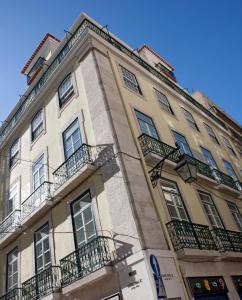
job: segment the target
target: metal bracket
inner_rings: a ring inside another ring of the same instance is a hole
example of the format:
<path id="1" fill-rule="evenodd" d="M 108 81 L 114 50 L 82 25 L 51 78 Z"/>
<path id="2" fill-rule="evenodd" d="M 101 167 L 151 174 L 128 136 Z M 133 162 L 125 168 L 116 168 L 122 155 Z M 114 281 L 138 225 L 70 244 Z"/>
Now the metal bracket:
<path id="1" fill-rule="evenodd" d="M 167 159 L 173 154 L 177 151 L 179 151 L 179 146 L 176 142 L 176 148 L 175 148 L 172 150 L 159 161 L 149 172 L 150 174 L 151 172 L 150 179 L 153 187 L 154 189 L 157 185 L 157 180 L 161 178 L 161 174 L 165 160 Z"/>

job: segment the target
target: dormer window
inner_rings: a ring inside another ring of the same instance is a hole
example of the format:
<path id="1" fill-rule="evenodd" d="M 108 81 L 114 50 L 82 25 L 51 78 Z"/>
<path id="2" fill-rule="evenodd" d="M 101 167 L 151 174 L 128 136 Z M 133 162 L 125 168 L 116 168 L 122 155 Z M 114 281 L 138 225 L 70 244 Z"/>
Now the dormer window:
<path id="1" fill-rule="evenodd" d="M 40 71 L 42 68 L 44 64 L 45 60 L 44 58 L 40 57 L 39 57 L 27 75 L 27 84 L 30 85 L 31 83 Z"/>
<path id="2" fill-rule="evenodd" d="M 72 95 L 74 91 L 74 89 L 72 81 L 72 74 L 69 74 L 63 81 L 60 85 L 58 89 L 59 104 L 61 108 L 64 104 L 65 104 Z"/>
<path id="3" fill-rule="evenodd" d="M 173 72 L 167 68 L 162 64 L 159 62 L 156 64 L 155 65 L 155 66 L 158 70 L 166 75 L 175 81 L 176 81 L 176 80 L 175 76 Z"/>

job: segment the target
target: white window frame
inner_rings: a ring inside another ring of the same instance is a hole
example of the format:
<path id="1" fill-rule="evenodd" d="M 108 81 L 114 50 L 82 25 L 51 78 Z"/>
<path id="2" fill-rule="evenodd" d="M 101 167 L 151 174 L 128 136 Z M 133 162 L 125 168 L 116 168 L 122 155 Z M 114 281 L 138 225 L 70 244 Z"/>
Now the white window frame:
<path id="1" fill-rule="evenodd" d="M 31 122 L 31 142 L 33 143 L 44 131 L 44 111 L 43 109 L 39 111 L 38 111 L 33 118 Z M 40 117 L 40 118 L 37 124 L 34 124 L 34 123 L 38 117 L 39 115 Z M 37 131 L 37 135 L 36 133 Z"/>
<path id="2" fill-rule="evenodd" d="M 14 167 L 19 160 L 20 156 L 20 139 L 18 138 L 11 146 L 9 152 L 9 166 L 10 168 Z"/>
<path id="3" fill-rule="evenodd" d="M 204 124 L 204 125 L 211 140 L 215 143 L 219 145 L 220 145 L 219 141 L 212 127 L 205 123 Z"/>
<path id="4" fill-rule="evenodd" d="M 185 136 L 174 130 L 172 130 L 173 135 L 176 143 L 180 146 L 180 150 L 181 152 L 190 156 L 193 157 L 193 154 L 190 147 L 188 142 Z M 183 139 L 181 140 L 177 140 L 179 139 L 175 138 L 180 136 Z"/>
<path id="5" fill-rule="evenodd" d="M 237 205 L 234 203 L 227 201 L 228 206 L 232 216 L 233 216 L 235 222 L 240 231 L 242 231 L 242 216 Z"/>
<path id="6" fill-rule="evenodd" d="M 220 216 L 216 206 L 210 194 L 207 193 L 202 191 L 198 191 L 199 196 L 204 209 L 206 215 L 209 221 L 210 225 L 214 228 L 224 228 L 223 222 Z"/>
<path id="7" fill-rule="evenodd" d="M 163 178 L 159 180 L 159 187 L 164 197 L 166 204 L 167 209 L 169 213 L 169 215 L 172 220 L 176 220 L 185 221 L 189 222 L 189 216 L 184 202 L 182 196 L 176 183 L 176 182 Z M 174 187 L 172 191 L 167 188 L 164 188 L 164 186 L 162 186 L 162 182 L 163 182 Z M 174 216 L 173 212 L 175 212 L 177 216 Z M 184 217 L 183 218 L 181 212 L 183 212 Z"/>
<path id="8" fill-rule="evenodd" d="M 142 134 L 146 134 L 151 137 L 156 139 L 159 140 L 159 136 L 155 125 L 153 119 L 145 114 L 135 109 L 136 110 L 134 110 L 137 121 L 139 125 L 140 130 Z M 140 118 L 139 115 L 144 116 L 148 121 L 149 119 L 150 123 L 146 121 L 145 120 Z M 140 125 L 143 124 L 144 126 Z"/>
<path id="9" fill-rule="evenodd" d="M 40 228 L 36 231 L 35 232 L 35 239 L 34 243 L 35 251 L 35 259 L 36 273 L 38 273 L 44 270 L 50 266 L 51 266 L 52 262 L 51 253 L 50 236 L 49 231 L 49 223 L 46 223 Z M 37 266 L 37 262 L 38 258 L 41 258 L 42 256 L 42 268 L 38 268 Z M 42 251 L 40 255 L 37 255 L 37 247 L 39 247 L 39 244 L 42 250 Z M 49 257 L 50 259 L 47 263 L 45 260 L 45 254 L 48 253 L 49 251 Z M 47 239 L 48 241 L 48 250 L 44 249 L 44 244 Z M 43 235 L 39 240 L 37 240 L 37 236 L 38 234 Z M 48 231 L 47 235 L 45 232 L 46 226 Z"/>
<path id="10" fill-rule="evenodd" d="M 14 210 L 19 209 L 20 203 L 20 183 L 21 182 L 17 181 L 11 185 L 9 189 L 7 201 L 6 206 L 6 215 L 7 215 L 11 214 Z M 10 199 L 12 199 L 12 209 L 10 212 L 9 205 L 10 203 Z"/>
<path id="11" fill-rule="evenodd" d="M 198 131 L 199 131 L 199 129 L 197 124 L 191 112 L 190 112 L 184 108 L 182 106 L 182 110 L 185 117 L 190 127 Z"/>
<path id="12" fill-rule="evenodd" d="M 213 169 L 219 170 L 218 169 L 218 167 L 216 162 L 211 152 L 211 151 L 206 148 L 201 146 L 201 150 L 205 160 L 208 165 Z M 207 151 L 209 157 L 209 161 L 207 158 L 207 157 L 204 152 Z"/>
<path id="13" fill-rule="evenodd" d="M 72 123 L 63 131 L 62 136 L 63 147 L 64 155 L 64 159 L 66 160 L 79 148 L 80 148 L 83 143 L 83 138 L 81 132 L 80 124 L 79 122 L 79 118 L 75 118 Z M 77 132 L 75 131 L 79 131 L 79 137 L 80 137 L 78 141 L 79 141 L 79 145 L 75 150 L 75 145 L 72 137 L 74 132 Z M 71 154 L 67 156 L 66 146 L 66 142 L 70 137 L 71 139 Z M 65 134 L 66 135 L 68 131 L 69 131 L 71 130 L 73 131 L 68 138 L 68 139 L 65 138 Z M 75 130 L 73 130 L 73 127 L 76 126 Z"/>
<path id="14" fill-rule="evenodd" d="M 227 148 L 230 153 L 231 154 L 236 157 L 237 157 L 236 153 L 232 146 L 230 142 L 227 138 L 223 137 L 225 147 Z"/>
<path id="15" fill-rule="evenodd" d="M 61 108 L 64 106 L 73 94 L 74 92 L 73 75 L 72 73 L 69 73 L 64 79 L 61 83 L 58 88 L 58 92 L 59 106 Z M 67 84 L 68 81 L 68 86 Z"/>
<path id="16" fill-rule="evenodd" d="M 124 67 L 122 66 L 120 66 L 124 83 L 127 88 L 141 95 L 142 95 L 142 92 L 139 84 L 135 74 L 130 71 Z"/>
<path id="17" fill-rule="evenodd" d="M 78 248 L 84 245 L 97 237 L 97 221 L 95 216 L 93 199 L 92 198 L 90 191 L 87 191 L 71 203 L 71 213 L 73 225 L 73 229 L 75 244 L 76 248 Z M 88 201 L 87 202 L 78 212 L 74 212 L 74 206 L 81 202 L 85 202 L 86 201 L 82 201 L 87 197 L 88 197 Z M 84 212 L 88 209 L 92 210 L 91 211 L 91 219 L 87 222 L 85 222 L 84 216 Z M 77 242 L 77 235 L 80 230 L 83 230 L 84 238 L 81 244 Z M 86 226 L 92 223 L 93 227 L 93 234 L 89 236 L 87 231 L 86 230 Z M 77 227 L 76 221 L 77 217 L 80 217 L 82 221 L 82 226 Z"/>
<path id="18" fill-rule="evenodd" d="M 18 287 L 18 275 L 19 277 L 18 270 L 19 269 L 18 262 L 18 249 L 17 247 L 15 248 L 7 254 L 7 270 L 6 274 L 7 280 L 6 286 L 7 288 L 7 292 L 8 292 L 13 289 Z M 15 264 L 17 270 L 14 273 L 13 270 L 13 265 Z M 17 273 L 17 277 L 16 282 L 13 282 L 13 279 L 16 275 Z M 12 256 L 14 257 L 11 258 L 11 256 Z M 10 270 L 11 267 L 11 272 Z M 11 280 L 11 285 L 10 283 Z M 10 257 L 11 259 L 10 261 Z"/>
<path id="19" fill-rule="evenodd" d="M 44 152 L 35 162 L 32 167 L 32 191 L 34 191 L 39 188 L 39 187 L 46 179 L 46 172 L 45 161 L 45 157 Z M 38 174 L 38 180 L 35 180 L 35 174 Z M 41 169 L 43 169 L 43 176 L 40 176 Z M 36 185 L 36 182 L 38 181 L 38 182 L 40 183 Z M 40 162 L 42 159 L 42 163 Z M 34 168 L 37 167 L 37 169 Z"/>
<path id="20" fill-rule="evenodd" d="M 174 115 L 174 112 L 166 95 L 161 92 L 155 88 L 154 89 L 154 90 L 157 100 L 158 101 L 161 108 L 167 112 L 173 115 Z"/>

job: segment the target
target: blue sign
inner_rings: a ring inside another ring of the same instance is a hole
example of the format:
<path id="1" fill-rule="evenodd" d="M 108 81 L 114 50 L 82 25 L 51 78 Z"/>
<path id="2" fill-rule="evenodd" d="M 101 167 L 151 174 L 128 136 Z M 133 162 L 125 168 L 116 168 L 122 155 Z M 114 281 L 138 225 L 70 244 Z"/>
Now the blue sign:
<path id="1" fill-rule="evenodd" d="M 160 271 L 160 267 L 157 259 L 154 255 L 150 255 L 150 263 L 153 273 L 154 280 L 155 282 L 157 294 L 158 299 L 162 299 L 166 298 L 166 294 L 165 289 L 161 275 Z"/>

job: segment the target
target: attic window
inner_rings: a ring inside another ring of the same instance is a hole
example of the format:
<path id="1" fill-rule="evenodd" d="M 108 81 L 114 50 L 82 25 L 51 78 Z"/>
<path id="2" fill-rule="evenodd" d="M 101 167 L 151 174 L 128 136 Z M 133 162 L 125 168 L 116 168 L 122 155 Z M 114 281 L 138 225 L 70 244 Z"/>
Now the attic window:
<path id="1" fill-rule="evenodd" d="M 158 70 L 174 80 L 175 82 L 176 80 L 174 73 L 167 68 L 162 64 L 159 62 L 156 64 L 155 65 L 155 66 Z"/>
<path id="2" fill-rule="evenodd" d="M 36 76 L 40 70 L 42 68 L 45 61 L 46 60 L 42 57 L 39 57 L 27 75 L 27 84 L 30 84 L 32 81 Z"/>

